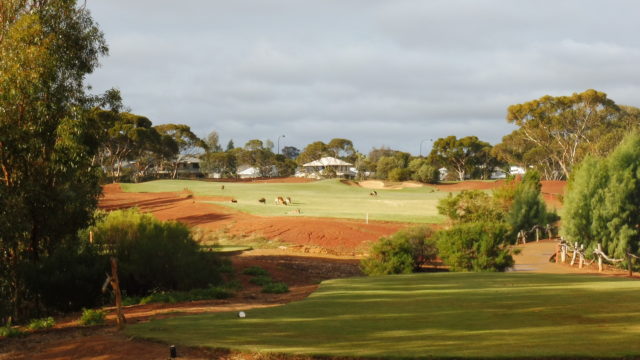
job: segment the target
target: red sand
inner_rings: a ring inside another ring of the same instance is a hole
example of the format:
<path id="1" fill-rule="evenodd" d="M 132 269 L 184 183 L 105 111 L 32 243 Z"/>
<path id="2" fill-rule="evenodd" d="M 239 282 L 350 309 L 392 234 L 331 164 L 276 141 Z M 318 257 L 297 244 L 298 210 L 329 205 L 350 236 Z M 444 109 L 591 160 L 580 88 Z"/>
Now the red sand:
<path id="1" fill-rule="evenodd" d="M 390 222 L 370 222 L 366 225 L 363 221 L 302 217 L 298 215 L 290 217 L 264 217 L 247 214 L 222 206 L 199 202 L 203 200 L 227 200 L 227 198 L 199 197 L 188 197 L 182 193 L 124 193 L 118 184 L 111 184 L 104 187 L 104 193 L 99 205 L 103 209 L 111 210 L 137 206 L 140 210 L 153 213 L 160 220 L 177 220 L 186 224 L 212 230 L 225 230 L 234 235 L 255 235 L 281 241 L 289 244 L 323 248 L 332 253 L 352 254 L 362 249 L 366 243 L 375 241 L 381 237 L 390 235 L 407 225 Z"/>

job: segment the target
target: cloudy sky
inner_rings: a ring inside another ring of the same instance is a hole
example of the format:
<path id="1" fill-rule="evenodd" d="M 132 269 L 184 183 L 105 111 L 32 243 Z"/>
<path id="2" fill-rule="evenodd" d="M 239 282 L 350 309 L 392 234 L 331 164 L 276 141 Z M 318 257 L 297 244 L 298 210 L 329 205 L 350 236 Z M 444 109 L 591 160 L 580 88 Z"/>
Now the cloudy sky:
<path id="1" fill-rule="evenodd" d="M 618 104 L 640 106 L 640 1 L 480 0 L 314 0 L 184 0 L 87 0 L 87 6 L 105 34 L 111 53 L 88 81 L 97 92 L 113 87 L 120 88 L 126 104 L 133 112 L 150 117 L 154 124 L 187 123 L 200 137 L 217 130 L 223 147 L 230 138 L 239 147 L 251 138 L 280 140 L 280 146 L 303 147 L 311 142 L 339 137 L 351 139 L 361 153 L 382 145 L 416 154 L 429 151 L 431 139 L 451 135 L 461 136 L 474 135 L 495 145 L 514 128 L 505 121 L 506 107 L 546 95 L 568 95 L 591 88 L 606 92 Z"/>

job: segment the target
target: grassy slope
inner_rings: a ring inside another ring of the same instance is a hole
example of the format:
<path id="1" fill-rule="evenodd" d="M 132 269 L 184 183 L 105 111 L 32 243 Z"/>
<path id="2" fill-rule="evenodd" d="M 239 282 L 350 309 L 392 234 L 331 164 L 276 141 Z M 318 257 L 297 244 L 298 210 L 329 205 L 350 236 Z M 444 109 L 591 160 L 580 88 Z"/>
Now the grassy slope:
<path id="1" fill-rule="evenodd" d="M 247 319 L 238 319 L 233 312 L 171 318 L 131 326 L 126 330 L 128 334 L 184 345 L 229 348 L 237 350 L 364 357 L 501 357 L 590 356 L 594 357 L 640 355 L 640 282 L 625 279 L 572 275 L 505 273 L 438 273 L 334 280 L 323 283 L 318 291 L 305 300 L 279 307 L 247 311 Z"/>
<path id="2" fill-rule="evenodd" d="M 224 183 L 225 189 L 221 191 L 221 183 L 183 180 L 161 180 L 137 184 L 122 184 L 122 190 L 136 192 L 162 192 L 181 191 L 187 187 L 197 195 L 216 195 L 231 196 L 237 199 L 238 203 L 221 202 L 220 204 L 235 208 L 241 211 L 264 216 L 282 216 L 287 214 L 299 216 L 292 211 L 299 208 L 303 216 L 364 219 L 368 212 L 370 220 L 430 223 L 440 223 L 445 219 L 437 213 L 436 207 L 438 200 L 446 196 L 446 193 L 436 191 L 428 187 L 397 190 L 377 190 L 378 197 L 369 196 L 370 190 L 362 188 L 344 185 L 337 180 L 329 180 L 299 184 L 277 183 Z M 275 205 L 274 200 L 277 196 L 292 197 L 293 206 Z M 258 202 L 263 196 L 266 200 L 266 205 Z"/>

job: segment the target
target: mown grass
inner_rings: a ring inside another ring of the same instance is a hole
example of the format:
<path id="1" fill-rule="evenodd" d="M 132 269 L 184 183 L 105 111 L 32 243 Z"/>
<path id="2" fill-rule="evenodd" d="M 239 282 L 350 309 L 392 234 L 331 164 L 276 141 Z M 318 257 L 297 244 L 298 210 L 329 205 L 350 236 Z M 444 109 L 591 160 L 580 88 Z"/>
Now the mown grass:
<path id="1" fill-rule="evenodd" d="M 342 184 L 339 180 L 327 180 L 309 183 L 224 183 L 224 190 L 221 189 L 220 183 L 188 180 L 160 180 L 143 183 L 122 185 L 123 191 L 140 192 L 178 192 L 187 188 L 197 195 L 228 196 L 238 199 L 238 203 L 222 202 L 217 203 L 248 213 L 265 216 L 302 216 L 344 218 L 365 220 L 367 216 L 371 220 L 375 220 L 420 223 L 441 223 L 445 218 L 438 214 L 436 206 L 439 200 L 448 194 L 430 187 L 410 188 L 399 190 L 377 190 L 378 196 L 369 196 L 371 190 Z M 274 199 L 279 196 L 292 198 L 293 204 L 289 206 L 276 205 Z M 258 203 L 259 198 L 266 198 L 266 204 Z"/>
<path id="2" fill-rule="evenodd" d="M 131 326 L 126 330 L 129 335 L 183 345 L 233 349 L 241 351 L 358 357 L 411 358 L 474 357 L 490 358 L 599 357 L 640 356 L 640 282 L 626 279 L 573 275 L 506 273 L 439 273 L 332 280 L 322 283 L 318 291 L 305 300 L 278 307 L 248 310 L 246 319 L 238 319 L 235 312 L 169 318 Z"/>

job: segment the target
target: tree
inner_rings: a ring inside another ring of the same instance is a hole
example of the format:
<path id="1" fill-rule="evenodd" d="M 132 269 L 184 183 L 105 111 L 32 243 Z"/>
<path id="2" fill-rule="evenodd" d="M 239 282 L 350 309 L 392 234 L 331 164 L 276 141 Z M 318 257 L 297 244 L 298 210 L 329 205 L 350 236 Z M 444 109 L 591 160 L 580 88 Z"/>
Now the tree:
<path id="1" fill-rule="evenodd" d="M 208 173 L 219 173 L 221 177 L 225 178 L 234 177 L 237 171 L 237 161 L 235 155 L 230 151 L 228 152 L 210 152 L 203 156 L 201 164 L 201 168 L 203 172 Z"/>
<path id="2" fill-rule="evenodd" d="M 286 157 L 287 159 L 294 160 L 300 155 L 300 151 L 298 148 L 291 146 L 284 146 L 281 151 L 282 155 Z"/>
<path id="3" fill-rule="evenodd" d="M 454 196 L 451 192 L 447 197 L 440 200 L 437 207 L 439 213 L 448 217 L 454 224 L 478 222 L 496 221 L 498 222 L 503 221 L 505 214 L 504 210 L 498 205 L 490 195 L 483 191 L 477 190 L 464 190 Z"/>
<path id="4" fill-rule="evenodd" d="M 173 160 L 173 165 L 172 178 L 176 178 L 179 163 L 186 157 L 195 155 L 207 151 L 208 149 L 206 142 L 201 139 L 191 131 L 190 126 L 179 124 L 166 124 L 155 126 L 155 128 L 160 134 L 171 136 L 178 146 L 178 153 Z"/>
<path id="5" fill-rule="evenodd" d="M 356 152 L 353 145 L 352 141 L 347 139 L 339 138 L 333 138 L 327 145 L 327 150 L 331 155 L 332 157 L 339 158 L 346 161 L 351 163 L 355 162 L 355 156 Z"/>
<path id="6" fill-rule="evenodd" d="M 217 132 L 215 131 L 211 131 L 207 136 L 205 143 L 207 144 L 207 148 L 208 152 L 221 152 L 222 148 L 219 143 L 219 136 Z"/>
<path id="7" fill-rule="evenodd" d="M 520 134 L 527 140 L 544 151 L 545 156 L 552 158 L 559 166 L 565 178 L 569 178 L 572 168 L 587 154 L 596 147 L 599 138 L 607 134 L 616 127 L 615 123 L 625 114 L 605 93 L 590 89 L 580 93 L 575 93 L 570 96 L 561 96 L 555 97 L 547 95 L 536 100 L 510 106 L 507 111 L 507 121 L 520 127 Z"/>
<path id="8" fill-rule="evenodd" d="M 330 154 L 326 144 L 321 141 L 316 141 L 306 146 L 300 154 L 297 159 L 298 164 L 302 165 L 309 162 L 313 161 L 318 160 L 323 157 L 331 155 Z"/>
<path id="9" fill-rule="evenodd" d="M 230 139 L 226 147 L 226 151 L 230 151 L 234 149 L 235 148 L 234 143 L 232 139 Z"/>
<path id="10" fill-rule="evenodd" d="M 92 72 L 98 64 L 98 58 L 108 52 L 103 36 L 84 7 L 78 8 L 75 1 L 37 1 L 3 0 L 0 6 L 0 311 L 4 317 L 9 306 L 15 319 L 19 319 L 35 306 L 40 290 L 24 282 L 24 269 L 36 267 L 66 241 L 76 236 L 77 230 L 89 224 L 99 196 L 98 171 L 90 164 L 96 152 L 96 134 L 89 123 L 94 106 L 106 106 L 110 96 L 98 97 L 87 95 L 83 83 L 86 75 Z"/>
<path id="11" fill-rule="evenodd" d="M 570 179 L 563 209 L 563 224 L 562 233 L 570 242 L 577 241 L 593 248 L 597 242 L 601 243 L 605 252 L 610 256 L 623 259 L 628 248 L 636 254 L 640 248 L 639 232 L 640 220 L 640 133 L 634 131 L 628 135 L 620 145 L 606 158 L 587 157 L 577 168 Z"/>
<path id="12" fill-rule="evenodd" d="M 456 172 L 460 181 L 464 181 L 466 173 L 479 163 L 482 155 L 489 144 L 480 140 L 475 136 L 469 136 L 458 139 L 454 136 L 449 136 L 445 138 L 440 138 L 435 141 L 433 145 L 432 150 L 429 156 L 429 161 L 440 166 L 446 167 L 448 170 Z"/>
<path id="13" fill-rule="evenodd" d="M 516 186 L 513 199 L 512 204 L 506 217 L 506 221 L 510 226 L 511 230 L 510 239 L 515 240 L 516 234 L 522 230 L 528 231 L 536 225 L 543 226 L 548 224 L 556 220 L 554 215 L 547 212 L 546 205 L 541 195 L 540 175 L 534 170 L 529 170 L 524 176 L 521 182 Z"/>
<path id="14" fill-rule="evenodd" d="M 435 167 L 430 165 L 426 159 L 420 158 L 415 158 L 409 162 L 408 168 L 411 173 L 411 178 L 416 181 L 433 184 L 438 182 L 440 174 L 438 169 Z"/>

